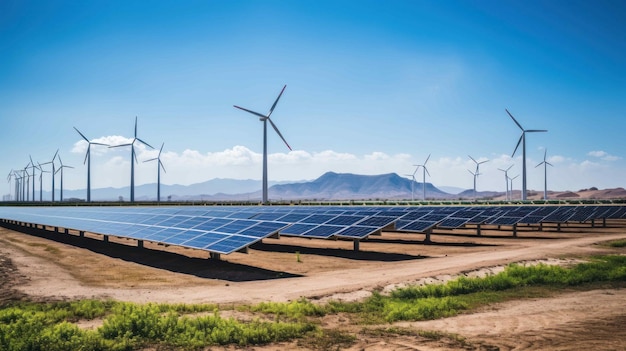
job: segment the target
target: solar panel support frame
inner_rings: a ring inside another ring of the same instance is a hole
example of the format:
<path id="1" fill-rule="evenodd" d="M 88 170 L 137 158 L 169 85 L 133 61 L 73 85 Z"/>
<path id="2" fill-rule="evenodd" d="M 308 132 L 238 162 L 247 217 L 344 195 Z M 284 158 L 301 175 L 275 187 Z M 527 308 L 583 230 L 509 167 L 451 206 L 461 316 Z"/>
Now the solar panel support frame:
<path id="1" fill-rule="evenodd" d="M 431 236 L 433 229 L 433 227 L 429 227 L 425 232 L 424 231 L 425 235 L 424 243 L 431 243 Z"/>
<path id="2" fill-rule="evenodd" d="M 216 252 L 209 252 L 210 256 L 209 254 L 210 259 L 213 259 L 219 261 L 221 260 L 221 254 Z"/>

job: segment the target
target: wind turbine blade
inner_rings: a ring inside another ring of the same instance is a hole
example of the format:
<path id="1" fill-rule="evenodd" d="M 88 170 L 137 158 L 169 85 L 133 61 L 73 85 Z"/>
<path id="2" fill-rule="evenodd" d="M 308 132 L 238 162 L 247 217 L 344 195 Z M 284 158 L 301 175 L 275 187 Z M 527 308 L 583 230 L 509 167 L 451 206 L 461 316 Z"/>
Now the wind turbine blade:
<path id="1" fill-rule="evenodd" d="M 513 166 L 514 165 L 510 165 L 506 170 L 506 171 L 510 170 Z"/>
<path id="2" fill-rule="evenodd" d="M 133 155 L 136 163 L 138 163 L 137 155 L 136 152 L 133 152 Z M 135 146 L 130 146 L 133 147 Z"/>
<path id="3" fill-rule="evenodd" d="M 250 110 L 236 105 L 233 105 L 234 107 L 247 112 L 255 115 L 259 117 L 265 119 L 269 117 L 264 115 L 263 115 L 257 112 L 253 111 Z"/>
<path id="4" fill-rule="evenodd" d="M 424 169 L 429 176 L 430 176 L 430 174 L 427 168 L 425 166 Z"/>
<path id="5" fill-rule="evenodd" d="M 524 129 L 521 125 L 513 116 L 508 110 L 509 109 L 505 109 L 505 110 L 507 113 L 512 119 L 521 130 L 524 131 Z"/>
<path id="6" fill-rule="evenodd" d="M 85 141 L 89 142 L 89 140 L 75 127 L 73 127 Z"/>
<path id="7" fill-rule="evenodd" d="M 527 130 L 524 132 L 548 132 L 548 130 Z"/>
<path id="8" fill-rule="evenodd" d="M 268 116 L 268 120 L 274 129 L 284 142 L 289 149 L 289 150 L 293 150 L 292 149 L 280 132 L 276 126 Z"/>
<path id="9" fill-rule="evenodd" d="M 548 165 L 550 165 L 550 166 L 554 167 L 552 164 L 546 161 L 545 163 Z"/>
<path id="10" fill-rule="evenodd" d="M 278 102 L 284 91 L 286 87 L 286 85 L 284 85 L 284 86 L 274 103 L 271 108 L 267 116 L 268 118 L 270 117 Z"/>
<path id="11" fill-rule="evenodd" d="M 513 154 L 512 152 L 512 157 L 514 156 L 521 143 L 524 136 L 524 132 L 522 132 L 522 135 L 521 135 L 515 148 Z"/>
<path id="12" fill-rule="evenodd" d="M 477 164 L 482 164 L 487 162 L 490 160 L 484 160 L 486 161 L 482 161 Z"/>
<path id="13" fill-rule="evenodd" d="M 90 149 L 91 145 L 88 145 L 88 148 L 86 153 L 85 156 L 83 164 L 85 164 L 86 163 L 90 153 Z"/>
<path id="14" fill-rule="evenodd" d="M 546 162 L 544 161 L 545 162 L 541 162 L 534 167 L 536 168 L 540 166 Z"/>
<path id="15" fill-rule="evenodd" d="M 164 143 L 162 143 L 162 145 L 159 151 L 158 156 L 159 158 L 160 156 L 164 146 Z"/>
<path id="16" fill-rule="evenodd" d="M 429 154 L 426 160 L 423 165 L 425 166 L 426 165 L 428 161 L 431 156 L 431 154 Z"/>
<path id="17" fill-rule="evenodd" d="M 471 156 L 469 154 L 468 156 L 471 160 L 477 164 L 479 163 Z"/>
<path id="18" fill-rule="evenodd" d="M 137 138 L 137 117 L 136 115 L 135 122 L 134 133 L 134 137 Z"/>
<path id="19" fill-rule="evenodd" d="M 163 164 L 159 159 L 158 161 L 159 165 L 160 165 L 164 172 L 166 172 L 165 168 Z"/>
<path id="20" fill-rule="evenodd" d="M 55 153 L 51 162 L 52 164 L 57 156 L 59 149 L 57 149 Z"/>
<path id="21" fill-rule="evenodd" d="M 109 148 L 115 148 L 120 147 L 131 146 L 134 144 L 130 143 L 126 143 L 128 144 L 121 144 L 117 145 L 109 146 Z"/>
<path id="22" fill-rule="evenodd" d="M 61 165 L 62 167 L 63 165 L 63 163 L 59 154 L 58 158 Z"/>
<path id="23" fill-rule="evenodd" d="M 156 160 L 158 160 L 158 158 L 153 158 L 151 159 L 145 160 L 143 161 L 144 163 Z"/>
<path id="24" fill-rule="evenodd" d="M 545 163 L 547 154 L 547 149 L 544 149 L 544 156 L 543 160 Z"/>
<path id="25" fill-rule="evenodd" d="M 97 145 L 106 146 L 110 146 L 110 145 L 102 143 L 94 142 L 90 142 L 90 145 Z"/>
<path id="26" fill-rule="evenodd" d="M 153 147 L 141 139 L 137 138 L 135 139 L 140 142 L 153 149 L 155 148 Z"/>

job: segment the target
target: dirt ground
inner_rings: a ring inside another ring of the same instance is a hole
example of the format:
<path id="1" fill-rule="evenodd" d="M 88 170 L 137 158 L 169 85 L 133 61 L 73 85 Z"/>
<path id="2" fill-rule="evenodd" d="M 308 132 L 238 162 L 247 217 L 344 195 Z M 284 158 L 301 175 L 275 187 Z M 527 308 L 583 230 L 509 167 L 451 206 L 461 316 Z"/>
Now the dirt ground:
<path id="1" fill-rule="evenodd" d="M 386 232 L 360 243 L 360 251 L 355 252 L 351 241 L 310 240 L 297 238 L 266 239 L 252 247 L 248 253 L 237 253 L 210 260 L 206 252 L 146 243 L 142 250 L 135 241 L 111 237 L 109 243 L 102 243 L 102 236 L 90 235 L 82 239 L 75 233 L 64 234 L 31 230 L 28 234 L 0 228 L 0 301 L 17 300 L 47 301 L 86 298 L 105 298 L 136 302 L 209 303 L 230 304 L 293 300 L 303 297 L 321 301 L 332 299 L 354 300 L 366 297 L 375 290 L 384 292 L 406 284 L 443 281 L 468 272 L 496 269 L 509 263 L 548 260 L 568 263 L 585 255 L 603 253 L 626 254 L 626 249 L 613 249 L 597 244 L 603 241 L 626 238 L 626 222 L 609 222 L 607 226 L 591 228 L 589 224 L 564 226 L 560 232 L 553 228 L 519 228 L 517 238 L 508 230 L 483 229 L 481 237 L 473 229 L 435 232 L 429 244 L 424 243 L 424 235 Z M 546 350 L 621 350 L 626 348 L 626 289 L 600 289 L 589 291 L 567 291 L 548 298 L 520 300 L 489 306 L 473 313 L 433 321 L 396 323 L 378 328 L 396 327 L 406 332 L 384 335 L 370 332 L 364 326 L 347 326 L 341 316 L 326 317 L 322 322 L 324 328 L 347 329 L 357 335 L 358 341 L 343 350 Z M 291 343 L 248 348 L 254 350 L 306 349 L 295 342 Z M 418 336 L 418 331 L 436 332 L 444 336 L 440 340 Z"/>

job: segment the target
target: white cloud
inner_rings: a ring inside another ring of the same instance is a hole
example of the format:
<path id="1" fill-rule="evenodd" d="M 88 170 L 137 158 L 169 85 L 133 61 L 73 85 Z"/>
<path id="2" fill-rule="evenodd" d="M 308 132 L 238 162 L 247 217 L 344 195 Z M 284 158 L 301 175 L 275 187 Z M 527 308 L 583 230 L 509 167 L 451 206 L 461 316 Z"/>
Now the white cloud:
<path id="1" fill-rule="evenodd" d="M 358 154 L 326 150 L 318 152 L 295 151 L 268 154 L 268 171 L 270 180 L 277 181 L 314 179 L 329 171 L 341 173 L 372 174 L 396 173 L 402 176 L 413 173 L 416 164 L 424 163 L 423 155 L 417 158 L 405 153 L 392 154 L 381 152 Z M 197 150 L 188 149 L 178 152 L 164 150 L 161 156 L 166 172 L 161 174 L 163 184 L 189 184 L 202 182 L 215 178 L 260 179 L 262 171 L 262 154 L 239 145 L 220 151 L 203 153 Z M 610 155 L 604 152 L 595 152 L 591 160 L 578 161 L 558 155 L 551 156 L 548 160 L 555 166 L 548 168 L 549 187 L 558 190 L 574 190 L 591 186 L 606 187 L 624 186 L 615 174 L 625 173 L 619 163 L 607 163 L 601 161 Z M 130 175 L 130 148 L 114 148 L 98 147 L 101 151 L 100 157 L 92 157 L 92 187 L 128 187 Z M 475 170 L 475 164 L 467 155 L 454 157 L 433 155 L 428 162 L 426 180 L 438 186 L 455 186 L 470 189 L 473 185 L 473 177 L 466 170 Z M 513 158 L 506 154 L 476 155 L 478 161 L 490 160 L 480 166 L 480 175 L 477 185 L 478 190 L 504 191 L 503 173 L 499 170 L 512 166 L 507 175 L 512 176 L 519 175 L 515 187 L 521 186 L 522 161 L 521 156 Z M 135 145 L 138 163 L 135 163 L 135 183 L 139 185 L 156 182 L 156 163 L 144 161 L 157 157 L 159 149 L 150 149 L 143 145 Z M 82 163 L 87 142 L 76 142 L 73 149 L 75 160 L 63 160 L 77 168 L 65 174 L 68 189 L 84 188 L 86 183 L 86 166 Z M 544 159 L 527 158 L 527 180 L 529 189 L 543 189 L 543 167 L 534 167 Z M 132 141 L 128 138 L 109 137 L 98 139 L 117 144 Z M 421 182 L 423 174 L 420 170 L 415 176 Z"/>
<path id="2" fill-rule="evenodd" d="M 602 160 L 611 162 L 616 161 L 621 159 L 621 157 L 617 156 L 611 155 L 604 151 L 592 151 L 588 153 L 588 156 L 590 156 L 602 159 Z"/>
<path id="3" fill-rule="evenodd" d="M 587 154 L 590 156 L 596 157 L 599 158 L 603 157 L 608 154 L 604 151 L 591 151 Z"/>

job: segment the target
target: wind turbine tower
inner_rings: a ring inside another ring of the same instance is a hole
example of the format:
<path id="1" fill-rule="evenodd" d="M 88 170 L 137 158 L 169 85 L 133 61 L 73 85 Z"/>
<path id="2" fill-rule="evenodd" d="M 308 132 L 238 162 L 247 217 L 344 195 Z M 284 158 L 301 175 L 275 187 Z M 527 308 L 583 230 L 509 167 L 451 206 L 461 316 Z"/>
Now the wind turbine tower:
<path id="1" fill-rule="evenodd" d="M 416 166 L 416 167 L 413 173 L 411 174 L 407 174 L 405 175 L 411 177 L 412 180 L 411 187 L 412 201 L 414 201 L 414 186 L 416 182 L 415 175 L 418 169 L 419 169 L 419 165 L 413 165 Z"/>
<path id="2" fill-rule="evenodd" d="M 268 201 L 268 186 L 267 163 L 267 122 L 269 121 L 271 125 L 275 131 L 280 137 L 286 145 L 290 151 L 292 150 L 289 145 L 276 126 L 270 118 L 271 115 L 284 91 L 287 85 L 285 85 L 267 114 L 266 116 L 262 114 L 236 105 L 234 107 L 242 110 L 257 116 L 259 120 L 263 122 L 263 163 L 262 186 L 262 203 L 267 205 Z"/>
<path id="3" fill-rule="evenodd" d="M 38 163 L 40 171 L 39 184 L 40 182 L 40 197 L 39 201 L 42 202 L 43 200 L 43 196 L 42 198 L 43 192 L 43 186 L 42 188 L 43 180 L 43 173 L 51 173 L 47 171 L 44 171 L 40 164 Z"/>
<path id="4" fill-rule="evenodd" d="M 476 170 L 476 172 L 472 172 L 472 171 L 468 169 L 468 172 L 473 175 L 473 183 L 474 201 L 478 200 L 477 199 L 476 192 L 476 188 L 477 178 L 479 174 Z"/>
<path id="5" fill-rule="evenodd" d="M 145 161 L 143 162 L 157 161 L 157 202 L 160 202 L 160 197 L 161 199 L 160 192 L 160 184 L 161 172 L 160 174 L 161 167 L 165 173 L 166 172 L 162 162 L 160 158 L 164 145 L 164 143 L 162 143 L 162 145 L 160 149 L 157 157 Z"/>
<path id="6" fill-rule="evenodd" d="M 426 174 L 430 175 L 427 169 L 426 165 L 431 155 L 430 153 L 427 158 L 423 164 L 417 166 L 423 168 L 423 184 L 422 188 L 423 192 L 422 201 L 425 201 L 426 199 L 426 181 L 425 183 Z"/>
<path id="7" fill-rule="evenodd" d="M 519 128 L 521 129 L 522 133 L 512 155 L 513 158 L 520 144 L 522 144 L 522 189 L 521 200 L 524 201 L 526 200 L 527 192 L 526 155 L 526 146 L 525 139 L 526 133 L 543 132 L 547 132 L 547 130 L 528 129 L 524 129 L 521 125 L 513 116 L 506 108 L 505 110 Z"/>
<path id="8" fill-rule="evenodd" d="M 510 199 L 512 202 L 513 198 L 512 199 L 513 195 L 513 180 L 517 178 L 518 176 L 519 178 L 519 174 L 513 177 L 510 177 L 508 178 L 510 182 L 510 193 L 511 191 Z"/>
<path id="9" fill-rule="evenodd" d="M 543 164 L 544 166 L 544 200 L 548 200 L 547 189 L 547 166 L 549 165 L 553 167 L 553 165 L 546 160 L 547 150 L 548 149 L 544 149 L 544 157 L 542 162 L 537 165 L 536 165 L 535 169 Z"/>
<path id="10" fill-rule="evenodd" d="M 90 163 L 90 158 L 91 152 L 90 154 L 91 146 L 94 145 L 109 146 L 109 145 L 101 143 L 93 142 L 88 139 L 75 127 L 73 127 L 79 134 L 84 140 L 88 142 L 88 145 L 85 157 L 84 164 L 87 163 L 87 202 L 91 202 L 91 186 L 90 168 L 91 161 Z"/>
<path id="11" fill-rule="evenodd" d="M 509 188 L 508 175 L 508 171 L 514 166 L 512 165 L 505 169 L 501 169 L 499 168 L 497 169 L 504 172 L 506 189 L 505 197 L 506 201 L 509 201 Z"/>
<path id="12" fill-rule="evenodd" d="M 60 166 L 56 171 L 56 172 L 60 172 L 60 202 L 63 202 L 63 169 L 66 168 L 74 168 L 74 167 L 66 165 L 63 164 L 61 159 L 60 154 L 58 157 L 60 165 Z"/>
<path id="13" fill-rule="evenodd" d="M 34 163 L 31 155 L 29 155 L 30 163 L 32 171 L 32 175 L 31 175 L 33 179 L 32 186 L 32 200 L 34 203 L 35 199 L 35 170 L 37 167 Z"/>
<path id="14" fill-rule="evenodd" d="M 13 177 L 14 177 L 12 168 L 7 177 L 7 181 L 9 184 L 9 200 L 11 200 L 11 191 L 14 191 L 10 188 L 12 188 L 12 182 L 11 182 Z"/>
<path id="15" fill-rule="evenodd" d="M 53 203 L 55 200 L 55 177 L 56 171 L 55 166 L 55 162 L 54 162 L 57 157 L 59 149 L 58 151 L 58 148 L 54 155 L 52 160 L 49 162 L 43 164 L 51 164 L 52 170 L 51 169 L 52 179 L 52 186 L 51 193 L 52 191 L 51 200 Z"/>
<path id="16" fill-rule="evenodd" d="M 153 149 L 153 147 L 144 141 L 137 137 L 137 116 L 135 120 L 134 137 L 131 143 L 124 144 L 112 146 L 110 148 L 127 146 L 131 146 L 131 165 L 130 198 L 130 202 L 134 202 L 134 163 L 139 161 L 137 159 L 134 147 L 135 142 L 139 142 Z"/>

